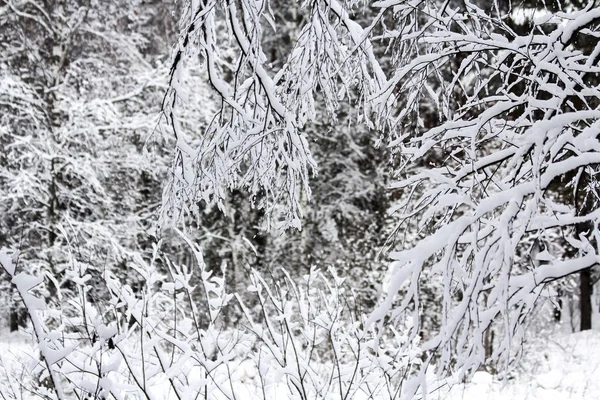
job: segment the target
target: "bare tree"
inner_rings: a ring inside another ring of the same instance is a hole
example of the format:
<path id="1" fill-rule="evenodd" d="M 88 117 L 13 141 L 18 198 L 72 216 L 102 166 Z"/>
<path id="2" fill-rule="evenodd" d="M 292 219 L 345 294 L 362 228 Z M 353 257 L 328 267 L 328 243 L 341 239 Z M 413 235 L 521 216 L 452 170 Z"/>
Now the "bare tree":
<path id="1" fill-rule="evenodd" d="M 196 2 L 186 9 L 179 46 L 172 65 L 172 88 L 164 107 L 179 141 L 179 155 L 174 169 L 178 191 L 194 201 L 219 202 L 226 188 L 246 186 L 267 204 L 282 203 L 287 214 L 285 226 L 297 226 L 299 211 L 298 186 L 307 189 L 308 171 L 313 165 L 301 129 L 305 122 L 316 115 L 311 111 L 314 96 L 323 96 L 330 112 L 335 113 L 339 96 L 356 94 L 368 125 L 388 134 L 400 154 L 403 179 L 394 186 L 408 194 L 399 208 L 399 217 L 417 227 L 419 239 L 395 252 L 388 295 L 371 317 L 372 322 L 410 313 L 414 318 L 413 336 L 418 334 L 424 278 L 442 277 L 441 327 L 424 346 L 429 355 L 422 371 L 435 360 L 439 373 L 454 370 L 458 379 L 487 361 L 500 360 L 509 363 L 511 352 L 522 338 L 524 321 L 549 282 L 593 266 L 599 261 L 596 200 L 584 209 L 563 199 L 554 189 L 558 183 L 574 190 L 576 198 L 593 196 L 598 155 L 598 89 L 596 85 L 600 47 L 582 47 L 581 40 L 597 37 L 600 8 L 593 2 L 581 7 L 571 3 L 562 10 L 533 10 L 531 21 L 516 32 L 507 21 L 514 9 L 508 2 L 480 8 L 477 3 L 390 0 L 373 3 L 375 18 L 363 28 L 350 17 L 362 3 L 323 0 L 303 3 L 310 16 L 291 49 L 286 64 L 270 73 L 260 44 L 273 22 L 268 2 L 254 3 L 227 1 Z M 187 53 L 199 52 L 210 81 L 222 104 L 200 148 L 188 148 L 176 123 L 178 76 Z M 533 263 L 527 244 L 563 235 L 575 250 L 568 256 L 541 251 Z M 392 59 L 392 69 L 384 72 L 371 43 L 386 44 Z M 492 353 L 485 354 L 485 337 L 495 320 L 502 337 Z M 425 384 L 422 374 L 413 394 Z"/>

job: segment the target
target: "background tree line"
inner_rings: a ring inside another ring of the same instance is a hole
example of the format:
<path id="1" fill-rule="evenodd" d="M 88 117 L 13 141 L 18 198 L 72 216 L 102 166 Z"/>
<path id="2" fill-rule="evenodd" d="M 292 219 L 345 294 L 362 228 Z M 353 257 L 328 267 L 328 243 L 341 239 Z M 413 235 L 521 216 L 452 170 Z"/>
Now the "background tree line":
<path id="1" fill-rule="evenodd" d="M 257 287 L 267 275 L 275 287 L 292 288 L 319 268 L 344 277 L 353 301 L 349 318 L 382 327 L 407 317 L 412 321 L 404 347 L 420 336 L 440 368 L 465 373 L 486 363 L 493 369 L 511 350 L 501 338 L 519 338 L 521 325 L 542 304 L 551 305 L 537 322 L 544 328 L 564 317 L 563 300 L 577 298 L 580 330 L 591 329 L 597 248 L 597 94 L 600 48 L 597 43 L 598 7 L 597 3 L 487 2 L 342 2 L 334 1 L 292 2 L 202 1 L 179 4 L 163 1 L 110 2 L 64 0 L 0 2 L 0 248 L 15 249 L 16 271 L 45 278 L 32 292 L 66 316 L 76 311 L 61 308 L 70 298 L 102 308 L 115 301 L 117 280 L 132 301 L 142 299 L 160 286 L 140 264 L 174 281 L 164 289 L 184 311 L 203 316 L 197 331 L 223 330 L 253 318 L 270 321 Z M 4 314 L 11 331 L 28 325 L 29 312 L 12 272 L 3 274 Z M 130 303 L 119 324 L 152 335 Z M 475 334 L 482 345 L 483 358 L 460 356 L 480 351 L 463 343 Z M 273 313 L 282 312 L 286 298 L 269 293 Z M 230 293 L 238 293 L 240 305 L 227 308 Z M 61 317 L 53 314 L 47 327 L 61 326 Z M 86 335 L 91 343 L 93 335 L 84 321 Z M 218 356 L 205 352 L 206 361 Z"/>

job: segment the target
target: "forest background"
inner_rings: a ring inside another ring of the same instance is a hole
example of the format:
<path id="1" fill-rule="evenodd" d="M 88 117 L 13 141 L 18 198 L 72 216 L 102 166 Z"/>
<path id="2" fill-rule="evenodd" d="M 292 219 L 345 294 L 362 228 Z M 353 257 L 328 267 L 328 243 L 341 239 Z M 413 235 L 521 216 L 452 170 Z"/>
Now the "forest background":
<path id="1" fill-rule="evenodd" d="M 598 2 L 416 1 L 191 1 L 10 1 L 0 1 L 0 239 L 1 289 L 0 315 L 8 331 L 29 331 L 38 346 L 18 367 L 4 367 L 4 398 L 164 398 L 236 398 L 243 388 L 257 398 L 273 398 L 269 391 L 283 387 L 298 398 L 414 398 L 465 379 L 480 369 L 503 374 L 518 361 L 526 336 L 554 330 L 591 330 L 599 253 L 597 169 L 600 162 Z M 235 371 L 244 361 L 254 373 L 247 383 Z"/>

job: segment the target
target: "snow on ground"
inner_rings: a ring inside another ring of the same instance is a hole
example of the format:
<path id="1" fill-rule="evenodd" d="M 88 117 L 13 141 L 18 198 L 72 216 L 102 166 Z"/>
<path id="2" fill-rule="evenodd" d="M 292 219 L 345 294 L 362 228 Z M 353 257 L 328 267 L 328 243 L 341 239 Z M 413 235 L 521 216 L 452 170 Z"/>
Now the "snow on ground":
<path id="1" fill-rule="evenodd" d="M 529 346 L 522 362 L 522 366 L 514 373 L 515 377 L 507 381 L 505 386 L 501 380 L 497 380 L 487 373 L 482 371 L 475 374 L 471 383 L 454 387 L 449 393 L 441 392 L 433 398 L 452 400 L 567 400 L 600 399 L 600 332 L 594 331 L 587 331 L 568 335 L 561 335 L 537 342 Z"/>
<path id="2" fill-rule="evenodd" d="M 512 378 L 505 383 L 485 372 L 477 372 L 471 382 L 453 387 L 450 391 L 442 390 L 428 397 L 432 399 L 457 400 L 567 400 L 600 399 L 600 331 L 588 331 L 574 334 L 559 334 L 543 340 L 539 339 L 526 347 L 526 353 L 518 370 L 511 374 Z M 12 370 L 12 379 L 9 379 L 12 389 L 18 391 L 18 379 L 23 370 L 35 367 L 30 358 L 32 341 L 29 336 L 22 334 L 10 334 L 3 330 L 0 334 L 0 379 L 6 383 L 6 370 Z M 243 361 L 239 369 L 233 373 L 239 380 L 236 391 L 244 399 L 252 399 L 252 393 L 245 388 L 244 376 L 252 380 L 254 371 L 249 371 Z M 268 391 L 274 400 L 290 398 L 285 387 L 271 387 Z M 168 390 L 165 390 L 164 398 L 169 398 Z"/>
<path id="3" fill-rule="evenodd" d="M 30 356 L 32 352 L 33 343 L 31 336 L 16 332 L 11 334 L 5 329 L 0 328 L 0 391 L 7 391 L 10 393 L 0 393 L 0 398 L 17 398 L 24 397 L 25 395 L 19 385 L 20 379 L 24 374 L 26 369 L 31 370 L 37 364 L 36 360 L 32 360 Z"/>

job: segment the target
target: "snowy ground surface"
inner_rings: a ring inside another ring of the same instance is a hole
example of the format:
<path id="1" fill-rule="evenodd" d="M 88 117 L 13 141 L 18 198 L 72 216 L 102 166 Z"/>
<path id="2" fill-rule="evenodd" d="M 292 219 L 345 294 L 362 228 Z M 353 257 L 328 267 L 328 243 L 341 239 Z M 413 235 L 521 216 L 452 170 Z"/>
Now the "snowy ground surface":
<path id="1" fill-rule="evenodd" d="M 589 331 L 568 335 L 558 335 L 552 338 L 537 341 L 528 347 L 520 368 L 512 373 L 514 377 L 504 383 L 495 379 L 485 372 L 477 372 L 471 383 L 453 387 L 449 394 L 445 392 L 438 394 L 437 399 L 460 400 L 504 400 L 509 399 L 518 400 L 539 400 L 600 399 L 600 332 L 594 331 Z"/>
<path id="2" fill-rule="evenodd" d="M 589 331 L 570 335 L 562 334 L 544 340 L 540 339 L 528 345 L 521 367 L 511 374 L 511 378 L 504 383 L 485 372 L 478 372 L 470 383 L 453 387 L 450 391 L 444 389 L 430 397 L 434 399 L 457 400 L 503 400 L 507 399 L 518 400 L 559 400 L 582 399 L 600 399 L 600 331 Z M 0 379 L 5 379 L 4 371 L 8 370 L 17 371 L 32 367 L 36 360 L 29 359 L 31 340 L 23 334 L 9 334 L 4 330 L 0 335 Z M 251 379 L 254 371 L 247 371 L 244 364 L 233 374 L 244 383 L 244 375 Z M 272 391 L 273 398 L 290 398 L 284 389 Z M 249 392 L 237 387 L 244 400 L 255 397 Z M 17 392 L 18 382 L 13 379 L 10 383 Z M 168 393 L 160 397 L 168 399 Z"/>

